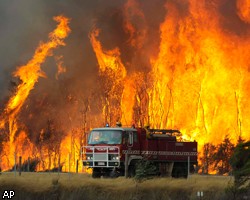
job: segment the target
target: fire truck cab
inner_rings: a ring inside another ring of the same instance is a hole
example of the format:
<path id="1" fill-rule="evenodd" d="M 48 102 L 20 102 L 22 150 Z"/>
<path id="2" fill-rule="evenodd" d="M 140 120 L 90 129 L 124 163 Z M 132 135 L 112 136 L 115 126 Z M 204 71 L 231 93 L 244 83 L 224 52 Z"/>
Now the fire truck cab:
<path id="1" fill-rule="evenodd" d="M 193 170 L 193 166 L 197 164 L 197 142 L 185 142 L 177 141 L 177 135 L 181 135 L 178 130 L 166 129 L 157 129 L 126 127 L 105 127 L 101 128 L 96 128 L 91 131 L 88 138 L 87 146 L 82 146 L 82 160 L 83 166 L 88 167 L 93 169 L 92 178 L 98 178 L 102 176 L 112 176 L 110 177 L 124 176 L 126 168 L 129 176 L 133 176 L 135 175 L 137 163 L 142 160 L 147 160 L 156 166 L 157 172 L 156 174 L 163 176 L 182 177 L 187 177 L 189 172 Z"/>

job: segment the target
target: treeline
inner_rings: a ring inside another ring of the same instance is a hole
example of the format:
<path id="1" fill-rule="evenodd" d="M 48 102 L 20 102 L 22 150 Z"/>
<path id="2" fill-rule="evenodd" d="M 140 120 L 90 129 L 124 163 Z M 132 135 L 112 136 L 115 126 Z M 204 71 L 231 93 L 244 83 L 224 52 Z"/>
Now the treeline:
<path id="1" fill-rule="evenodd" d="M 230 159 L 230 164 L 232 168 L 232 173 L 234 176 L 234 185 L 228 188 L 234 195 L 234 197 L 240 196 L 245 194 L 249 194 L 246 196 L 250 196 L 250 141 L 245 142 L 241 141 L 236 147 Z"/>
<path id="2" fill-rule="evenodd" d="M 221 175 L 230 174 L 232 170 L 232 168 L 230 164 L 230 159 L 233 154 L 235 147 L 235 146 L 231 141 L 227 134 L 221 144 L 215 145 L 211 143 L 207 143 L 203 145 L 202 153 L 200 157 L 200 161 L 201 165 L 199 167 L 202 174 L 211 174 L 209 173 Z M 242 142 L 242 138 L 239 138 L 238 143 Z"/>
<path id="3" fill-rule="evenodd" d="M 199 171 L 203 174 L 210 174 L 227 175 L 231 175 L 233 174 L 234 164 L 232 160 L 236 153 L 239 154 L 239 146 L 248 144 L 248 142 L 245 142 L 240 136 L 236 145 L 233 144 L 228 135 L 226 135 L 224 139 L 220 144 L 216 145 L 209 143 L 204 144 L 203 147 L 202 152 L 200 156 L 200 162 Z"/>
<path id="4" fill-rule="evenodd" d="M 234 184 L 227 188 L 228 192 L 233 194 L 234 199 L 239 199 L 244 198 L 244 195 L 250 195 L 249 187 L 250 189 L 250 141 L 245 141 L 240 138 L 235 146 L 231 141 L 227 135 L 221 144 L 215 145 L 208 143 L 204 144 L 203 148 L 203 152 L 200 159 L 201 163 L 200 167 L 201 173 L 205 174 L 214 173 L 220 175 L 234 175 Z"/>

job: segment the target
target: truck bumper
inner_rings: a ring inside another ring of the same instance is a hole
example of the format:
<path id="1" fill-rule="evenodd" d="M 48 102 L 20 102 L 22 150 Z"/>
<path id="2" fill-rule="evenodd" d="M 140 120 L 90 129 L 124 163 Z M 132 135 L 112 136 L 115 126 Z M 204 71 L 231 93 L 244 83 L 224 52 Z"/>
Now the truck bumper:
<path id="1" fill-rule="evenodd" d="M 86 167 L 99 167 L 106 168 L 104 167 L 108 168 L 119 167 L 120 163 L 121 162 L 108 162 L 110 163 L 99 161 L 94 162 L 92 161 L 83 161 L 83 166 Z"/>

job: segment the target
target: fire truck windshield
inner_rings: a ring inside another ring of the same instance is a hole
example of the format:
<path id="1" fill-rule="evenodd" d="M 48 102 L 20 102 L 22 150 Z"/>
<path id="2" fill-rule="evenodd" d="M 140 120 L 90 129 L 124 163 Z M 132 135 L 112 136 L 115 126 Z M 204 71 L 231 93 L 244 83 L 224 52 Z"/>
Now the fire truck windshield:
<path id="1" fill-rule="evenodd" d="M 119 130 L 95 130 L 91 131 L 88 142 L 88 144 L 121 144 L 122 138 L 122 132 Z"/>

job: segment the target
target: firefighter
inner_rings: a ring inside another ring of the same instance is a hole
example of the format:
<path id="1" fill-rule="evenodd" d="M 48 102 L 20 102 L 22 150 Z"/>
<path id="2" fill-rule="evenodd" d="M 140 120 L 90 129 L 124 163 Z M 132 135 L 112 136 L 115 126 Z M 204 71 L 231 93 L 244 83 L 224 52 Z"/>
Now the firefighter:
<path id="1" fill-rule="evenodd" d="M 121 140 L 120 134 L 113 132 L 111 134 L 111 143 L 114 144 L 120 144 Z"/>
<path id="2" fill-rule="evenodd" d="M 122 127 L 122 126 L 121 122 L 117 121 L 119 122 L 116 122 L 116 127 Z"/>
<path id="3" fill-rule="evenodd" d="M 95 133 L 94 135 L 93 133 L 93 140 L 92 138 L 93 142 L 98 142 L 100 139 L 100 134 L 99 133 Z"/>
<path id="4" fill-rule="evenodd" d="M 151 134 L 149 130 L 150 126 L 148 123 L 144 126 L 144 127 L 146 131 L 146 136 L 148 139 L 151 138 Z"/>

